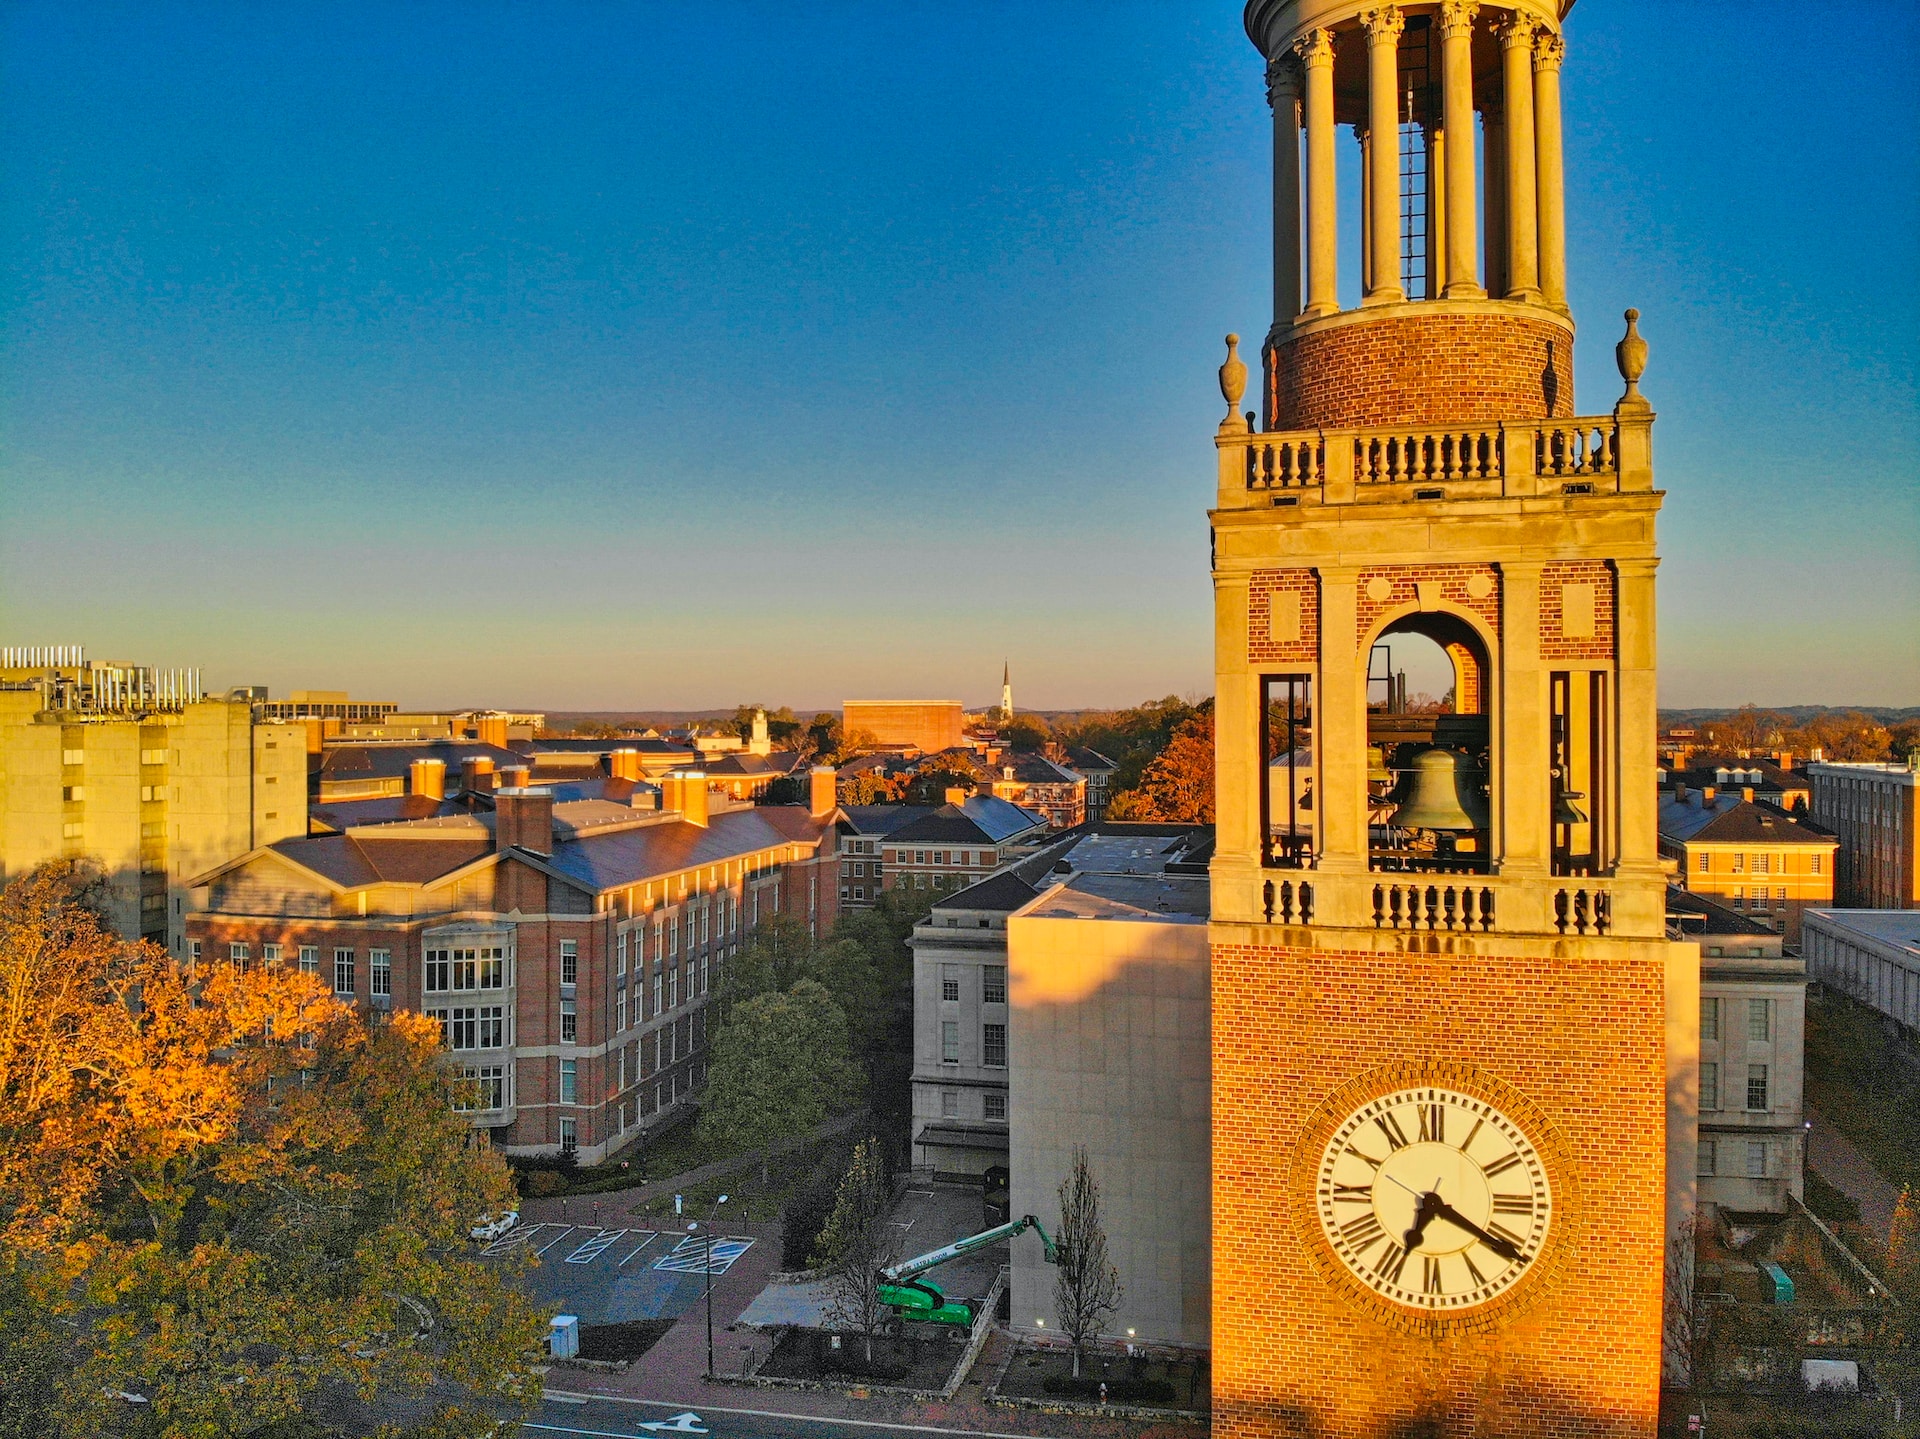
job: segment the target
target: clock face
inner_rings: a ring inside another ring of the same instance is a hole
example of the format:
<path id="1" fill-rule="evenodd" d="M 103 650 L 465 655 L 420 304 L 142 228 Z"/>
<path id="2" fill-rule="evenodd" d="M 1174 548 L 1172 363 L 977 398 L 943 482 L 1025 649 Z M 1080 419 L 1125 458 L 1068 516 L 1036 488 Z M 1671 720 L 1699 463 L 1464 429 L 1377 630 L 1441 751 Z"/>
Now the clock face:
<path id="1" fill-rule="evenodd" d="M 1460 1311 L 1490 1302 L 1522 1279 L 1539 1255 L 1552 1219 L 1552 1197 L 1545 1167 L 1533 1143 L 1515 1122 L 1485 1100 L 1442 1087 L 1419 1086 L 1382 1094 L 1359 1107 L 1334 1129 L 1319 1166 L 1314 1204 L 1326 1239 L 1343 1264 L 1369 1289 L 1395 1303 L 1424 1311 Z"/>

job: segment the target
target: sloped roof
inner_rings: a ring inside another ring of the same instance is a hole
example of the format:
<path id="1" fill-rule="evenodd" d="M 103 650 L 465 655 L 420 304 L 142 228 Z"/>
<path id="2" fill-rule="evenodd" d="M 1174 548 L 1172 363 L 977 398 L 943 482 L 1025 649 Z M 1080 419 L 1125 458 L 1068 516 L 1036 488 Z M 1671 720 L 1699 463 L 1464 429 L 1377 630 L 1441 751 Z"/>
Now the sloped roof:
<path id="1" fill-rule="evenodd" d="M 818 840 L 832 822 L 815 819 L 798 805 L 749 808 L 715 814 L 706 828 L 676 820 L 559 841 L 549 862 L 553 869 L 593 890 L 619 888 L 691 867 L 733 859 L 780 844 Z"/>
<path id="2" fill-rule="evenodd" d="M 997 843 L 1046 825 L 1046 817 L 997 797 L 974 795 L 960 805 L 948 804 L 938 807 L 922 818 L 891 832 L 887 838 L 898 841 L 924 842 Z"/>
<path id="3" fill-rule="evenodd" d="M 1670 771 L 1665 782 L 1669 786 L 1677 782 L 1692 787 L 1714 786 L 1722 790 L 1746 787 L 1787 791 L 1811 791 L 1811 781 L 1805 774 L 1782 768 L 1774 760 L 1756 757 L 1729 761 L 1723 764 L 1696 765 L 1682 771 Z M 1756 772 L 1758 778 L 1750 779 L 1732 777 Z"/>
<path id="4" fill-rule="evenodd" d="M 1748 843 L 1763 845 L 1835 845 L 1835 837 L 1771 804 L 1760 801 L 1745 801 L 1721 792 L 1710 806 L 1699 793 L 1690 792 L 1684 800 L 1663 793 L 1658 810 L 1658 829 L 1663 837 L 1681 842 Z"/>
<path id="5" fill-rule="evenodd" d="M 766 756 L 742 752 L 731 752 L 716 758 L 711 758 L 702 766 L 710 778 L 746 777 L 750 778 L 786 776 L 791 774 L 801 765 L 802 757 L 798 751 L 774 751 Z"/>
<path id="6" fill-rule="evenodd" d="M 405 794 L 353 799 L 333 800 L 314 804 L 309 810 L 310 832 L 344 832 L 348 827 L 412 821 L 420 819 L 467 812 L 467 806 L 458 799 L 436 799 L 426 795 Z"/>
<path id="7" fill-rule="evenodd" d="M 643 754 L 670 754 L 697 761 L 700 753 L 690 746 L 642 736 L 617 736 L 589 738 L 551 738 L 517 739 L 510 741 L 510 747 L 522 755 L 565 754 L 603 756 L 620 749 L 631 749 Z"/>
<path id="8" fill-rule="evenodd" d="M 858 805 L 841 807 L 841 812 L 850 828 L 850 832 L 865 836 L 871 835 L 882 836 L 889 835 L 902 826 L 933 813 L 933 807 L 904 805 Z"/>
<path id="9" fill-rule="evenodd" d="M 354 835 L 340 834 L 285 840 L 271 847 L 273 851 L 347 889 L 379 883 L 426 884 L 491 855 L 493 845 L 489 835 L 440 839 L 369 839 Z"/>
<path id="10" fill-rule="evenodd" d="M 447 765 L 449 783 L 457 782 L 462 763 L 468 758 L 481 757 L 491 759 L 498 768 L 522 762 L 513 750 L 473 741 L 423 741 L 394 744 L 348 744 L 327 746 L 319 757 L 318 770 L 323 780 L 387 779 L 407 776 L 411 763 L 420 759 L 441 760 Z"/>
<path id="11" fill-rule="evenodd" d="M 1081 747 L 1067 749 L 1068 757 L 1074 768 L 1081 773 L 1106 772 L 1116 772 L 1119 766 L 1117 762 L 1093 749 Z"/>
<path id="12" fill-rule="evenodd" d="M 1668 885 L 1666 903 L 1669 915 L 1691 916 L 1702 922 L 1686 927 L 1686 934 L 1719 935 L 1729 934 L 1775 936 L 1777 931 L 1725 907 L 1704 896 L 1698 895 L 1677 886 Z"/>

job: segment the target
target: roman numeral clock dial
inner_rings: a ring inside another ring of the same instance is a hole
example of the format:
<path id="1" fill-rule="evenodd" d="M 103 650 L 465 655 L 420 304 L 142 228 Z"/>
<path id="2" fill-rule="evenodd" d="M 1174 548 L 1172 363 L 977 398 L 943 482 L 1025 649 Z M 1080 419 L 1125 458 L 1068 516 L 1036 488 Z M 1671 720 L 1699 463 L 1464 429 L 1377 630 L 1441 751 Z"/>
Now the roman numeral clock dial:
<path id="1" fill-rule="evenodd" d="M 1415 1087 L 1383 1094 L 1363 1104 L 1335 1128 L 1318 1167 L 1316 1211 L 1331 1251 L 1366 1288 L 1397 1304 L 1430 1312 L 1461 1311 L 1488 1303 L 1524 1279 L 1546 1240 L 1552 1217 L 1552 1198 L 1546 1169 L 1532 1141 L 1517 1123 L 1484 1099 L 1443 1088 Z"/>

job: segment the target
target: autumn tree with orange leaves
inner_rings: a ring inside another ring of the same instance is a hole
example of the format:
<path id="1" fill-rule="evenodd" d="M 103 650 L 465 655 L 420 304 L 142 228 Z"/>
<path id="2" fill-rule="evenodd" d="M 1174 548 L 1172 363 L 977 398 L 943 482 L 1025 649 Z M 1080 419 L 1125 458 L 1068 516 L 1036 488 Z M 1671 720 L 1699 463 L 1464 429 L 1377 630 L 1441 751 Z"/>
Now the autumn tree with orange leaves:
<path id="1" fill-rule="evenodd" d="M 1115 794 L 1108 803 L 1107 819 L 1142 822 L 1211 824 L 1214 819 L 1214 738 L 1211 704 L 1179 725 L 1164 750 L 1148 764 L 1137 787 Z"/>
<path id="2" fill-rule="evenodd" d="M 0 1373 L 0 1438 L 118 1433 L 185 1436 L 253 1434 L 274 1425 L 323 1422 L 345 1396 L 430 1399 L 424 1434 L 493 1434 L 500 1408 L 531 1401 L 541 1319 L 500 1268 L 472 1256 L 464 1234 L 474 1216 L 512 1203 L 511 1175 L 449 1107 L 462 1082 L 446 1066 L 435 1023 L 411 1012 L 370 1024 L 333 998 L 316 976 L 274 966 L 243 973 L 223 964 L 193 975 L 155 946 L 118 940 L 87 905 L 84 873 L 55 865 L 16 880 L 0 892 Z"/>

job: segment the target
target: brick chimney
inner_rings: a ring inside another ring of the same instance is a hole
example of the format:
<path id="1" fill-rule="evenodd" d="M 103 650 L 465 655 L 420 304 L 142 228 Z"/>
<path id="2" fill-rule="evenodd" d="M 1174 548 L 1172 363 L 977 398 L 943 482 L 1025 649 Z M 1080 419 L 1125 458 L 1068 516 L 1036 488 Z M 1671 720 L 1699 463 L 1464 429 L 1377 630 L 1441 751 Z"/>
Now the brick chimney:
<path id="1" fill-rule="evenodd" d="M 1775 753 L 1775 762 L 1781 770 L 1791 772 L 1792 768 L 1793 755 L 1790 751 L 1782 750 Z"/>
<path id="2" fill-rule="evenodd" d="M 517 787 L 498 791 L 495 800 L 495 847 L 499 852 L 518 847 L 543 856 L 550 856 L 553 851 L 553 797 L 551 789 L 543 787 Z"/>
<path id="3" fill-rule="evenodd" d="M 1717 785 L 1704 785 L 1702 789 L 1702 797 L 1703 807 L 1710 809 L 1715 807 L 1717 794 Z"/>
<path id="4" fill-rule="evenodd" d="M 436 759 L 418 759 L 410 762 L 408 774 L 408 794 L 443 800 L 445 794 L 445 761 Z"/>
<path id="5" fill-rule="evenodd" d="M 709 818 L 707 779 L 703 771 L 676 770 L 664 775 L 662 785 L 662 810 L 677 812 L 685 822 L 704 828 L 708 826 Z"/>
<path id="6" fill-rule="evenodd" d="M 508 740 L 508 721 L 505 715 L 487 715 L 477 718 L 477 736 L 480 742 L 499 748 L 506 748 Z"/>
<path id="7" fill-rule="evenodd" d="M 944 793 L 946 803 L 956 806 L 963 806 L 971 793 L 963 787 L 947 787 Z"/>
<path id="8" fill-rule="evenodd" d="M 838 809 L 836 769 L 829 765 L 815 765 L 810 771 L 809 796 L 809 816 L 818 819 L 830 818 Z"/>
<path id="9" fill-rule="evenodd" d="M 609 756 L 610 777 L 631 781 L 639 781 L 642 777 L 642 766 L 639 752 L 635 749 L 628 747 L 613 750 Z"/>
<path id="10" fill-rule="evenodd" d="M 484 756 L 469 756 L 462 760 L 462 788 L 475 793 L 491 792 L 496 786 L 496 765 L 492 758 Z"/>
<path id="11" fill-rule="evenodd" d="M 500 783 L 502 787 L 515 788 L 523 788 L 529 785 L 531 772 L 528 766 L 521 764 L 503 766 L 499 772 Z"/>
<path id="12" fill-rule="evenodd" d="M 1744 786 L 1741 790 L 1742 801 L 1748 803 L 1752 803 L 1754 799 L 1754 789 L 1750 786 Z"/>
<path id="13" fill-rule="evenodd" d="M 1687 786 L 1683 783 L 1676 783 L 1674 787 L 1674 797 L 1677 804 L 1683 805 L 1687 803 L 1690 797 L 1690 793 Z"/>

